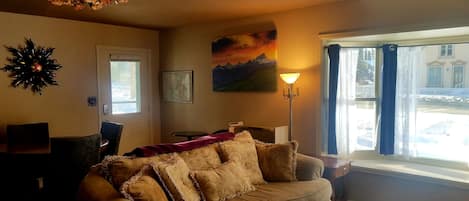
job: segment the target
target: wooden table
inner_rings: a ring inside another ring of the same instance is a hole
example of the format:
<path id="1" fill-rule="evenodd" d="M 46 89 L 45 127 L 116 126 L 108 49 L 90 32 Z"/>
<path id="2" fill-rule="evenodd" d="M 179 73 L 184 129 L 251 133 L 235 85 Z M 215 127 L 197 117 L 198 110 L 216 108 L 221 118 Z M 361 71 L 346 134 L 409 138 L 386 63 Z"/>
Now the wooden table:
<path id="1" fill-rule="evenodd" d="M 9 148 L 7 144 L 0 144 L 0 153 L 5 154 L 50 154 L 50 144 L 48 145 L 41 145 L 37 146 L 31 145 L 17 145 L 12 147 L 10 146 Z"/>
<path id="2" fill-rule="evenodd" d="M 3 164 L 0 168 L 0 174 L 5 183 L 8 183 L 8 187 L 5 191 L 6 200 L 33 200 L 37 199 L 40 200 L 45 194 L 43 187 L 44 187 L 44 178 L 47 177 L 49 163 L 51 150 L 50 148 L 50 144 L 38 145 L 19 145 L 9 146 L 6 144 L 0 144 L 0 164 Z M 15 192 L 17 193 L 10 193 Z"/>
<path id="3" fill-rule="evenodd" d="M 344 179 L 346 175 L 350 172 L 351 166 L 351 162 L 352 161 L 339 159 L 331 157 L 319 157 L 324 163 L 325 170 L 324 173 L 323 177 L 327 179 L 331 182 L 333 193 L 331 200 L 334 201 L 339 201 L 346 200 L 346 196 Z"/>
<path id="4" fill-rule="evenodd" d="M 195 131 L 176 131 L 178 132 L 173 132 L 172 134 L 173 136 L 182 137 L 186 137 L 188 141 L 191 140 L 193 140 L 195 138 L 207 135 L 209 134 L 205 132 Z"/>

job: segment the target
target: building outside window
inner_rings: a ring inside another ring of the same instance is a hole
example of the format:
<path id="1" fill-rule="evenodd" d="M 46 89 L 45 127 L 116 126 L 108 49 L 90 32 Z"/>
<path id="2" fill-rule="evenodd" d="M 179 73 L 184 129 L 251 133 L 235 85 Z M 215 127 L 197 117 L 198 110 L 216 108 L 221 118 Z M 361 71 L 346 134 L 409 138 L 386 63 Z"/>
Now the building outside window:
<path id="1" fill-rule="evenodd" d="M 449 57 L 453 56 L 453 45 L 451 44 L 447 44 L 445 45 L 441 45 L 440 50 L 440 56 L 443 57 Z"/>
<path id="2" fill-rule="evenodd" d="M 455 64 L 457 65 L 453 65 L 453 85 L 452 83 L 453 88 L 464 88 L 464 66 L 460 64 Z"/>
<path id="3" fill-rule="evenodd" d="M 376 54 L 376 52 L 374 48 L 359 48 L 359 55 L 360 61 L 371 62 L 375 62 Z"/>
<path id="4" fill-rule="evenodd" d="M 437 88 L 442 87 L 442 67 L 440 66 L 430 66 L 428 67 L 427 76 L 427 87 L 432 88 Z"/>

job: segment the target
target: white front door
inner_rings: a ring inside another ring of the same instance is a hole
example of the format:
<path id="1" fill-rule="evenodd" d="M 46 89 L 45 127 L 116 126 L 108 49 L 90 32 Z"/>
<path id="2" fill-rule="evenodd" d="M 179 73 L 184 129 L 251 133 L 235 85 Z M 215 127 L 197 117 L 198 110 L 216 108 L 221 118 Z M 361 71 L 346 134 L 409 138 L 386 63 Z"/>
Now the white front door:
<path id="1" fill-rule="evenodd" d="M 139 146 L 151 144 L 153 141 L 151 127 L 151 113 L 150 74 L 150 50 L 97 46 L 98 77 L 99 94 L 98 101 L 100 121 L 109 121 L 122 123 L 124 127 L 120 142 L 119 155 L 128 152 Z"/>

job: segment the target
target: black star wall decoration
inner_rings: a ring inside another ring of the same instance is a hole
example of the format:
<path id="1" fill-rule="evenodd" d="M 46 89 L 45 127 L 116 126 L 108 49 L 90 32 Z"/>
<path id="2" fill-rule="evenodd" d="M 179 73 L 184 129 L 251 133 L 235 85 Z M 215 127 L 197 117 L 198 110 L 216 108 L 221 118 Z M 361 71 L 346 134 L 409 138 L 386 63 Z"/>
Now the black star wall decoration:
<path id="1" fill-rule="evenodd" d="M 8 76 L 12 78 L 11 86 L 17 88 L 15 87 L 21 86 L 25 89 L 30 88 L 35 95 L 37 93 L 42 94 L 42 90 L 49 85 L 59 85 L 55 80 L 56 74 L 55 72 L 62 67 L 61 65 L 56 63 L 56 60 L 51 58 L 54 48 L 45 48 L 40 46 L 36 46 L 34 42 L 30 39 L 25 39 L 25 46 L 20 46 L 17 48 L 6 46 L 5 47 L 12 55 L 12 57 L 8 57 L 6 61 L 10 62 L 0 69 L 11 74 Z"/>

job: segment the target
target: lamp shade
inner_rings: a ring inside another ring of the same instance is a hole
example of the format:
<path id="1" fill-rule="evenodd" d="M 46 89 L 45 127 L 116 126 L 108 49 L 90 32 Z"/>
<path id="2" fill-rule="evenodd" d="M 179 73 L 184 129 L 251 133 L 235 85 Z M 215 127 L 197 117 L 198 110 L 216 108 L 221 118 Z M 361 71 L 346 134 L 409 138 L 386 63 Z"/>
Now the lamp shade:
<path id="1" fill-rule="evenodd" d="M 289 73 L 281 73 L 280 76 L 284 82 L 288 83 L 286 84 L 291 84 L 295 83 L 298 78 L 300 75 L 300 73 L 291 72 Z"/>

